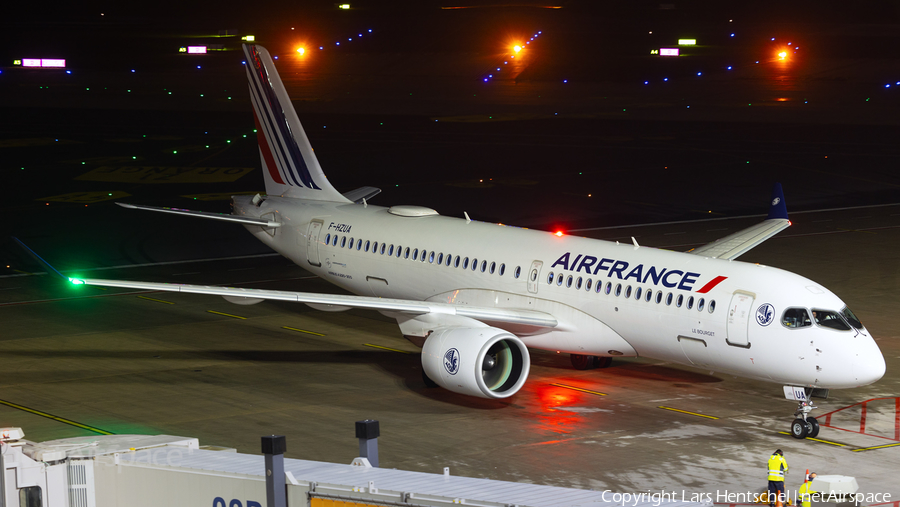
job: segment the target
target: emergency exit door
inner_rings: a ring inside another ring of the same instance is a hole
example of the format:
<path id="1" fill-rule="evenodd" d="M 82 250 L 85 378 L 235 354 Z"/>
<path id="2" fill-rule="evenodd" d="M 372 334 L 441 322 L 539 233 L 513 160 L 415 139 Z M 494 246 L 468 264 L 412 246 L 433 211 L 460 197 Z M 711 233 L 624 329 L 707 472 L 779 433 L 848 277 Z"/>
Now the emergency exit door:
<path id="1" fill-rule="evenodd" d="M 728 311 L 726 332 L 727 336 L 726 341 L 729 345 L 747 348 L 750 347 L 748 332 L 748 328 L 751 310 L 754 299 L 754 295 L 742 292 L 734 292 Z"/>
<path id="2" fill-rule="evenodd" d="M 318 249 L 319 243 L 319 235 L 323 225 L 323 220 L 312 220 L 309 225 L 307 237 L 307 244 L 306 246 L 308 262 L 312 265 L 317 267 L 321 266 Z"/>
<path id="3" fill-rule="evenodd" d="M 532 264 L 530 269 L 527 275 L 527 286 L 528 292 L 536 294 L 538 291 L 538 282 L 543 262 L 535 259 Z"/>

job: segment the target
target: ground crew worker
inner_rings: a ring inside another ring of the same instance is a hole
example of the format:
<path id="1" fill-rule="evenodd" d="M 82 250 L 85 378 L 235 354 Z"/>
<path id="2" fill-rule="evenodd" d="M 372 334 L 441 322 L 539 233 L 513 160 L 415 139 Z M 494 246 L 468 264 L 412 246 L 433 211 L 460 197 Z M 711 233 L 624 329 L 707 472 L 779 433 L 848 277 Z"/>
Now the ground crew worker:
<path id="1" fill-rule="evenodd" d="M 785 499 L 784 477 L 788 469 L 788 465 L 783 456 L 783 451 L 778 448 L 768 460 L 767 468 L 768 470 L 768 485 L 769 503 L 770 507 L 775 507 L 776 503 L 782 505 Z"/>
<path id="2" fill-rule="evenodd" d="M 812 481 L 816 478 L 817 474 L 815 472 L 811 472 L 808 476 L 808 480 L 799 488 L 798 493 L 799 498 L 802 503 L 802 507 L 811 507 L 811 494 L 817 492 L 811 489 Z"/>

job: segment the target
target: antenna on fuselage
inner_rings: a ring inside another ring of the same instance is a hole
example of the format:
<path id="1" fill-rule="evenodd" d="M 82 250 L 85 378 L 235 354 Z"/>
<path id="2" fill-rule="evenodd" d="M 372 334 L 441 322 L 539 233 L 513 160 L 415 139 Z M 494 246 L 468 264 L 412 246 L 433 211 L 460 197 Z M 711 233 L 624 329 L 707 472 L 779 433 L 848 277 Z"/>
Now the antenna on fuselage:
<path id="1" fill-rule="evenodd" d="M 467 223 L 470 223 L 471 221 L 471 220 L 468 214 L 464 210 L 464 215 Z"/>
<path id="2" fill-rule="evenodd" d="M 631 238 L 635 247 L 635 248 L 639 248 L 640 246 L 636 240 L 634 236 L 631 237 Z"/>

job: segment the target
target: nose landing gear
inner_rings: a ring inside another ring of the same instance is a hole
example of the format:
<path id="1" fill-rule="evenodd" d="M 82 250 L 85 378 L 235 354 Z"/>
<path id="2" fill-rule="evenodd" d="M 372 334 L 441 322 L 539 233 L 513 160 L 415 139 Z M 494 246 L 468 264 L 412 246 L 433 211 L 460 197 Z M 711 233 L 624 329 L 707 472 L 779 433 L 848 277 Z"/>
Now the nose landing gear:
<path id="1" fill-rule="evenodd" d="M 813 389 L 808 389 L 792 388 L 793 394 L 790 398 L 798 401 L 798 407 L 794 414 L 795 418 L 791 424 L 791 434 L 794 438 L 803 439 L 808 437 L 815 438 L 819 433 L 820 428 L 818 422 L 815 417 L 808 415 L 811 411 L 817 408 L 809 399 Z M 785 392 L 787 396 L 788 388 L 785 388 Z"/>

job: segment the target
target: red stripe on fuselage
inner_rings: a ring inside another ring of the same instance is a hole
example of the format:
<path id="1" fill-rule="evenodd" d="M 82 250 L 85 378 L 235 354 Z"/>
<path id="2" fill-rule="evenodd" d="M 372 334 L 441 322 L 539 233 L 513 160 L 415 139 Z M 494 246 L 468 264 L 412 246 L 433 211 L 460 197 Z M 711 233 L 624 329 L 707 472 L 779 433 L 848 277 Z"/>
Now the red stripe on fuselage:
<path id="1" fill-rule="evenodd" d="M 279 172 L 259 120 L 255 108 L 254 109 L 253 114 L 258 136 L 258 142 L 260 147 L 267 167 L 270 175 L 275 182 L 283 185 L 285 184 Z"/>
<path id="2" fill-rule="evenodd" d="M 717 276 L 696 292 L 700 293 L 705 294 L 727 278 L 728 277 L 722 276 Z"/>

